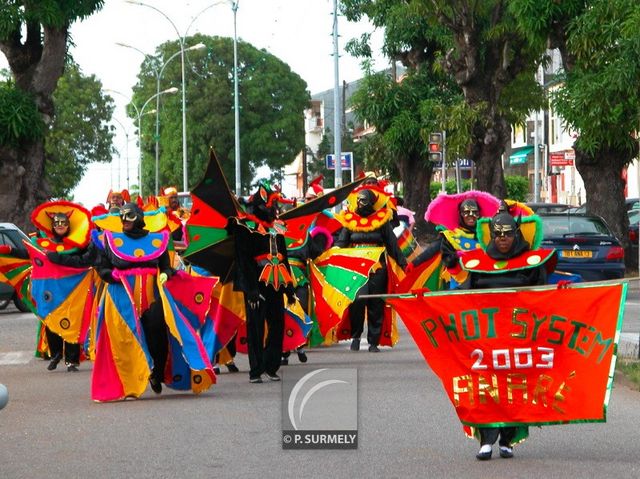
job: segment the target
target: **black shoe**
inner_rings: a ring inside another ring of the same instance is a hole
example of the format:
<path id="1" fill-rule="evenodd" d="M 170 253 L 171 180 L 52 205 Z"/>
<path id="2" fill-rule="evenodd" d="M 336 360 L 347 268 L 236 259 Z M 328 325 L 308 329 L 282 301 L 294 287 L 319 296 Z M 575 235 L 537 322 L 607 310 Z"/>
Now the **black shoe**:
<path id="1" fill-rule="evenodd" d="M 51 371 L 56 369 L 59 362 L 61 361 L 62 357 L 61 355 L 55 355 L 51 360 L 48 366 L 47 365 L 47 370 Z"/>
<path id="2" fill-rule="evenodd" d="M 353 351 L 359 351 L 360 347 L 360 339 L 353 339 L 350 346 L 350 350 Z"/>
<path id="3" fill-rule="evenodd" d="M 152 391 L 157 394 L 161 394 L 162 390 L 162 382 L 157 379 L 153 377 L 152 376 L 149 380 Z"/>
<path id="4" fill-rule="evenodd" d="M 370 344 L 368 350 L 370 352 L 380 352 L 380 350 L 377 345 L 373 344 Z"/>
<path id="5" fill-rule="evenodd" d="M 215 365 L 217 366 L 213 366 L 213 370 L 216 375 L 219 375 L 220 374 L 220 370 L 219 366 Z"/>
<path id="6" fill-rule="evenodd" d="M 297 353 L 298 358 L 301 363 L 306 363 L 308 359 L 306 354 L 304 350 L 298 350 Z"/>
<path id="7" fill-rule="evenodd" d="M 481 461 L 483 461 L 490 460 L 492 456 L 492 449 L 488 450 L 490 451 L 484 452 L 479 452 L 476 454 L 476 458 Z"/>
<path id="8" fill-rule="evenodd" d="M 79 370 L 76 364 L 71 364 L 67 366 L 67 371 L 70 372 L 78 372 Z"/>
<path id="9" fill-rule="evenodd" d="M 281 363 L 279 364 L 284 365 L 288 365 L 289 363 L 288 358 L 284 357 L 281 358 Z"/>
<path id="10" fill-rule="evenodd" d="M 261 377 L 259 376 L 257 377 L 250 377 L 250 383 L 263 383 L 263 381 Z"/>
<path id="11" fill-rule="evenodd" d="M 513 448 L 504 446 L 500 446 L 499 451 L 500 457 L 503 458 L 513 458 L 514 454 L 513 453 Z"/>
<path id="12" fill-rule="evenodd" d="M 234 362 L 231 362 L 225 365 L 229 373 L 235 373 L 239 372 L 239 368 L 236 366 Z"/>
<path id="13" fill-rule="evenodd" d="M 269 380 L 274 381 L 280 381 L 280 377 L 276 374 L 278 373 L 266 373 L 266 377 L 267 376 Z"/>

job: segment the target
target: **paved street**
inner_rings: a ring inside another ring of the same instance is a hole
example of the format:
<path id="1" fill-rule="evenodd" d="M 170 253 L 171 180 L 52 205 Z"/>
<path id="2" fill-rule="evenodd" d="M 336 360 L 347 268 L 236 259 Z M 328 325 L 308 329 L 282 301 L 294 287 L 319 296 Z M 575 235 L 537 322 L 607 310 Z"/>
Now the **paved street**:
<path id="1" fill-rule="evenodd" d="M 217 386 L 200 396 L 168 391 L 157 397 L 149 389 L 141 399 L 100 405 L 89 400 L 90 363 L 82 363 L 80 373 L 69 373 L 62 367 L 53 372 L 46 371 L 47 362 L 32 357 L 36 319 L 13 309 L 0 312 L 0 382 L 8 386 L 10 397 L 8 406 L 0 412 L 0 476 L 4 479 L 40 477 L 153 478 L 227 478 L 259 474 L 263 477 L 389 477 L 563 477 L 636 478 L 640 473 L 637 441 L 640 418 L 640 396 L 616 379 L 606 423 L 532 428 L 529 440 L 516 448 L 514 460 L 495 458 L 487 463 L 476 462 L 477 442 L 466 439 L 438 380 L 429 369 L 403 327 L 398 347 L 375 354 L 349 351 L 347 343 L 311 350 L 307 366 L 301 366 L 294 357 L 282 373 L 303 368 L 352 366 L 358 369 L 359 389 L 359 447 L 357 451 L 283 451 L 281 447 L 281 383 L 249 384 L 246 357 L 239 355 L 240 374 L 221 373 Z M 640 332 L 638 286 L 633 286 L 626 309 L 624 332 L 637 340 Z"/>

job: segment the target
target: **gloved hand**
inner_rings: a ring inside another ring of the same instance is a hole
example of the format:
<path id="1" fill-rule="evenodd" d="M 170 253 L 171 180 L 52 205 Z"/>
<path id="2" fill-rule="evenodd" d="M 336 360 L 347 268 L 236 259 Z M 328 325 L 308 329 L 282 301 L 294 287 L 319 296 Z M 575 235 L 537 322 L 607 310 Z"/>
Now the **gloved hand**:
<path id="1" fill-rule="evenodd" d="M 102 280 L 109 284 L 117 284 L 120 282 L 119 279 L 113 276 L 113 270 L 111 269 L 103 269 L 99 271 L 99 275 Z"/>
<path id="2" fill-rule="evenodd" d="M 249 307 L 253 310 L 257 309 L 259 306 L 260 294 L 256 291 L 252 291 L 248 293 L 245 293 L 245 296 L 249 305 Z"/>
<path id="3" fill-rule="evenodd" d="M 9 245 L 3 244 L 4 245 L 0 245 L 0 254 L 10 254 L 12 249 L 13 248 Z"/>
<path id="4" fill-rule="evenodd" d="M 158 275 L 158 280 L 160 285 L 163 285 L 167 282 L 168 278 L 168 274 L 163 272 Z"/>
<path id="5" fill-rule="evenodd" d="M 50 262 L 57 263 L 59 260 L 60 254 L 56 252 L 47 252 L 46 255 Z"/>
<path id="6" fill-rule="evenodd" d="M 292 306 L 298 298 L 297 298 L 293 289 L 294 288 L 287 288 L 285 292 L 289 306 Z"/>

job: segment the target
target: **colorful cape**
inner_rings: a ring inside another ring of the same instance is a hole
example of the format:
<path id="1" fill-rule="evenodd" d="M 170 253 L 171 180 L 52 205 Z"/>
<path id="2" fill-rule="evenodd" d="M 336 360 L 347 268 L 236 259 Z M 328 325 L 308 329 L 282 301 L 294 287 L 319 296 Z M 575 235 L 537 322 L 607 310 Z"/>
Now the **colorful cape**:
<path id="1" fill-rule="evenodd" d="M 203 392 L 216 382 L 210 359 L 195 326 L 203 323 L 204 304 L 208 304 L 215 279 L 209 278 L 192 278 L 179 272 L 167 283 L 160 285 L 152 274 L 140 274 L 139 270 L 130 274 L 125 270 L 120 273 L 121 283 L 106 285 L 96 327 L 96 352 L 92 384 L 92 399 L 99 401 L 110 401 L 123 399 L 127 397 L 139 397 L 146 389 L 153 364 L 145 340 L 140 318 L 140 311 L 144 311 L 156 297 L 162 303 L 165 321 L 170 334 L 170 354 L 165 373 L 164 382 L 170 387 L 181 390 L 190 389 L 195 393 Z M 180 311 L 187 305 L 179 306 L 172 292 L 186 302 L 190 297 L 196 306 L 189 309 L 193 314 L 190 319 Z"/>
<path id="2" fill-rule="evenodd" d="M 42 251 L 25 242 L 33 265 L 31 276 L 31 294 L 36 307 L 36 313 L 50 330 L 62 337 L 64 341 L 71 343 L 82 343 L 88 330 L 95 291 L 95 282 L 93 268 L 73 268 L 52 263 Z"/>
<path id="3" fill-rule="evenodd" d="M 369 274 L 379 267 L 379 260 L 384 251 L 384 247 L 372 247 L 368 248 L 330 248 L 311 263 L 311 285 L 316 303 L 315 308 L 321 335 L 325 338 L 341 322 L 347 312 L 348 307 L 355 299 L 358 292 L 368 281 Z"/>

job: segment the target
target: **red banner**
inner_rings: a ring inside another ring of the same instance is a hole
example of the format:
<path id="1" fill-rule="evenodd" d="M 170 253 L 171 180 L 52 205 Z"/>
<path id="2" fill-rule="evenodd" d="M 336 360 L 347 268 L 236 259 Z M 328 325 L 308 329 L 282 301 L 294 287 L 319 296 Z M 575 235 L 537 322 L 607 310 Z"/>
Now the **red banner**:
<path id="1" fill-rule="evenodd" d="M 452 292 L 405 298 L 390 298 L 386 300 L 400 315 L 430 367 L 439 377 L 461 421 L 470 426 L 490 425 L 545 424 L 605 421 L 607 404 L 613 379 L 616 351 L 626 295 L 626 283 L 584 285 L 563 289 Z"/>

